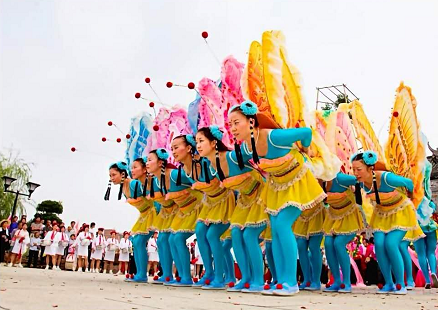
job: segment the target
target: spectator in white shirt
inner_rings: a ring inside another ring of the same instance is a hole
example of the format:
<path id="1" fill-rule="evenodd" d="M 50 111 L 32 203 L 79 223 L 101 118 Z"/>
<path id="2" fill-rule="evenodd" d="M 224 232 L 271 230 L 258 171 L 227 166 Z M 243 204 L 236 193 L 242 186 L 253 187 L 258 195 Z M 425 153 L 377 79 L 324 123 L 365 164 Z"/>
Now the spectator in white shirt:
<path id="1" fill-rule="evenodd" d="M 40 247 L 41 241 L 40 235 L 40 231 L 34 231 L 33 235 L 30 240 L 30 245 L 28 261 L 28 267 L 30 268 L 32 263 L 33 264 L 33 268 L 37 268 L 38 266 L 38 260 Z"/>

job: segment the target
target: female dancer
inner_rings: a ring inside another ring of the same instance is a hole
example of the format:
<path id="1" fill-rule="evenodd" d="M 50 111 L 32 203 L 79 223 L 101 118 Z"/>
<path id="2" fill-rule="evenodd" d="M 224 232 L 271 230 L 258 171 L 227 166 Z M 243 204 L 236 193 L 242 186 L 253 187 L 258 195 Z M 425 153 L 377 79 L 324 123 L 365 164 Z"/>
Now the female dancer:
<path id="1" fill-rule="evenodd" d="M 375 246 L 376 254 L 379 265 L 386 282 L 383 288 L 378 290 L 378 293 L 391 293 L 403 295 L 407 293 L 404 283 L 404 271 L 403 262 L 399 247 L 400 243 L 408 231 L 414 230 L 417 224 L 415 211 L 413 203 L 408 197 L 405 188 L 410 194 L 413 190 L 413 184 L 411 180 L 388 172 L 374 171 L 374 166 L 377 162 L 377 156 L 375 152 L 371 151 L 366 151 L 362 153 L 355 154 L 351 157 L 354 173 L 360 185 L 365 191 L 367 195 L 376 204 L 370 223 L 370 227 L 374 230 Z M 391 274 L 391 268 L 397 281 L 395 286 Z"/>
<path id="2" fill-rule="evenodd" d="M 166 195 L 168 191 L 170 182 L 170 174 L 173 169 L 169 168 L 167 162 L 169 155 L 165 149 L 158 149 L 150 152 L 146 163 L 147 171 L 154 176 L 151 180 L 149 198 L 161 205 L 160 211 L 153 224 L 154 228 L 159 231 L 159 234 L 157 242 L 160 261 L 161 266 L 163 270 L 163 275 L 159 278 L 155 278 L 153 283 L 170 285 L 176 282 L 173 278 L 172 268 L 174 259 L 172 256 L 169 240 L 172 231 L 171 224 L 178 210 L 177 204 L 171 199 L 166 199 Z"/>
<path id="3" fill-rule="evenodd" d="M 334 283 L 323 291 L 330 292 L 351 293 L 350 266 L 350 257 L 346 250 L 346 245 L 361 231 L 365 228 L 365 219 L 362 214 L 360 208 L 356 203 L 355 195 L 350 187 L 356 184 L 356 177 L 339 172 L 335 179 L 322 184 L 325 189 L 328 197 L 326 202 L 329 206 L 323 226 L 325 237 L 324 245 L 328 264 L 334 278 Z M 358 184 L 356 194 L 361 196 L 360 187 Z M 340 269 L 342 270 L 343 280 L 341 280 Z"/>
<path id="4" fill-rule="evenodd" d="M 224 274 L 224 250 L 220 238 L 223 233 L 228 229 L 230 219 L 235 207 L 235 200 L 234 193 L 230 190 L 220 186 L 220 182 L 225 179 L 222 170 L 218 168 L 220 159 L 223 158 L 228 150 L 222 141 L 223 134 L 216 126 L 200 128 L 196 135 L 197 149 L 200 156 L 204 157 L 202 163 L 203 167 L 201 176 L 199 181 L 193 184 L 193 188 L 205 193 L 206 197 L 205 203 L 198 219 L 199 221 L 196 227 L 196 233 L 206 272 L 203 278 L 197 286 L 202 286 L 203 289 L 225 289 Z M 214 264 L 214 278 L 211 282 L 212 273 L 211 264 L 211 257 L 209 251 L 213 254 Z M 215 173 L 209 166 L 209 159 L 214 161 L 211 164 L 218 170 Z M 205 251 L 201 247 L 201 243 L 209 245 L 209 249 Z"/>
<path id="5" fill-rule="evenodd" d="M 190 189 L 198 172 L 194 159 L 196 144 L 193 135 L 183 135 L 175 138 L 171 144 L 171 149 L 174 159 L 180 162 L 179 170 L 172 170 L 169 176 L 170 185 L 169 192 L 166 196 L 167 200 L 172 200 L 177 204 L 179 208 L 171 224 L 172 233 L 169 238 L 173 258 L 175 262 L 179 275 L 173 286 L 192 286 L 193 282 L 191 277 L 190 264 L 190 253 L 185 242 L 194 232 L 198 215 L 202 205 L 203 195 L 201 192 Z"/>
<path id="6" fill-rule="evenodd" d="M 151 222 L 155 217 L 156 213 L 152 201 L 148 200 L 144 197 L 142 188 L 143 188 L 141 181 L 136 179 L 146 179 L 146 170 L 144 160 L 140 158 L 134 161 L 132 167 L 132 175 L 135 180 L 129 178 L 128 173 L 128 167 L 126 163 L 122 162 L 113 163 L 110 167 L 110 174 L 111 182 L 115 184 L 120 184 L 120 189 L 118 198 L 121 199 L 122 194 L 127 198 L 127 202 L 139 210 L 140 214 L 139 218 L 132 228 L 132 231 L 134 235 L 132 243 L 136 250 L 134 253 L 134 258 L 136 262 L 137 271 L 133 279 L 127 279 L 124 281 L 143 282 L 147 282 L 147 272 L 146 268 L 147 264 L 147 256 L 146 245 L 148 240 L 153 232 L 151 228 Z M 109 191 L 110 187 L 108 188 L 107 194 L 105 196 L 105 200 L 109 200 Z"/>
<path id="7" fill-rule="evenodd" d="M 271 224 L 274 259 L 278 278 L 276 289 L 267 290 L 262 293 L 288 296 L 298 292 L 298 287 L 296 278 L 297 262 L 297 243 L 291 228 L 303 210 L 312 208 L 320 203 L 325 198 L 325 194 L 315 178 L 304 164 L 306 158 L 292 145 L 299 140 L 306 153 L 311 142 L 312 134 L 310 128 L 276 129 L 272 130 L 256 127 L 256 111 L 252 112 L 254 118 L 249 119 L 237 109 L 230 113 L 230 117 L 235 114 L 241 126 L 235 138 L 244 141 L 243 148 L 248 153 L 252 152 L 254 163 L 267 173 L 266 184 L 263 189 L 261 196 L 266 206 L 266 211 L 269 215 Z M 245 102 L 251 105 L 251 102 Z"/>

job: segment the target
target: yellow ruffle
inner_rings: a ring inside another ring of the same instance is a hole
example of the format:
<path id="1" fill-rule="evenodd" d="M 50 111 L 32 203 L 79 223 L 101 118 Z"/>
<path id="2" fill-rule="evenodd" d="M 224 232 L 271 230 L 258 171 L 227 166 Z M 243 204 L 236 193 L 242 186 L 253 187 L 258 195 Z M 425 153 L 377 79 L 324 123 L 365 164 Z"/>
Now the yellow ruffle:
<path id="1" fill-rule="evenodd" d="M 157 230 L 161 232 L 172 232 L 171 225 L 173 220 L 179 208 L 177 204 L 172 200 L 167 199 L 163 197 L 161 193 L 155 193 L 155 197 L 151 199 L 157 202 L 161 205 L 160 211 L 154 222 L 153 227 Z"/>
<path id="2" fill-rule="evenodd" d="M 225 224 L 229 223 L 235 208 L 235 198 L 234 194 L 231 190 L 221 187 L 219 179 L 213 179 L 209 184 L 202 182 L 197 182 L 193 184 L 193 189 L 196 189 L 205 192 L 206 196 L 203 202 L 202 209 L 199 215 L 198 220 L 204 222 L 207 226 L 211 223 L 221 223 Z"/>
<path id="3" fill-rule="evenodd" d="M 262 176 L 257 171 L 253 170 L 250 172 L 244 173 L 238 176 L 230 177 L 223 181 L 223 185 L 226 187 L 239 192 L 236 202 L 236 206 L 230 221 L 231 227 L 257 227 L 268 222 L 268 216 L 265 212 L 265 206 L 260 197 L 264 183 Z"/>
<path id="4" fill-rule="evenodd" d="M 296 237 L 306 238 L 307 240 L 310 236 L 324 233 L 323 232 L 323 225 L 326 213 L 326 211 L 323 203 L 319 203 L 318 205 L 310 209 L 304 210 L 295 222 L 293 226 L 293 231 Z"/>
<path id="5" fill-rule="evenodd" d="M 222 242 L 223 241 L 229 239 L 231 239 L 231 229 L 227 229 L 221 236 L 220 238 Z"/>
<path id="6" fill-rule="evenodd" d="M 357 233 L 362 231 L 365 229 L 363 216 L 359 208 L 355 203 L 354 193 L 349 189 L 342 193 L 328 193 L 328 197 L 327 202 L 329 206 L 323 226 L 324 235 L 341 235 Z"/>
<path id="7" fill-rule="evenodd" d="M 273 160 L 261 159 L 260 168 L 268 173 L 265 186 L 263 188 L 261 197 L 266 205 L 266 212 L 275 215 L 283 209 L 290 206 L 294 206 L 302 210 L 310 209 L 320 204 L 325 199 L 326 195 L 316 179 L 305 164 L 303 156 L 296 150 L 292 148 L 291 152 L 284 156 Z"/>
<path id="8" fill-rule="evenodd" d="M 393 192 L 385 193 L 380 191 L 379 196 L 381 201 L 381 205 L 376 205 L 370 222 L 370 227 L 375 231 L 381 231 L 387 233 L 394 230 L 402 230 L 406 231 L 415 230 L 418 225 L 416 217 L 416 212 L 412 202 L 405 194 L 398 190 L 394 190 Z M 367 196 L 370 197 L 373 203 L 375 203 L 375 194 L 373 193 Z"/>
<path id="9" fill-rule="evenodd" d="M 417 225 L 414 230 L 409 230 L 404 237 L 403 240 L 407 241 L 414 242 L 420 239 L 425 237 L 425 235 L 422 230 L 420 226 L 419 227 L 418 223 L 417 221 Z"/>
<path id="10" fill-rule="evenodd" d="M 153 201 L 145 198 L 146 197 L 142 197 L 134 199 L 131 198 L 127 199 L 127 202 L 136 208 L 140 213 L 138 218 L 136 222 L 133 226 L 131 230 L 131 234 L 147 234 L 151 231 L 155 230 L 153 224 L 157 216 L 156 210 L 153 204 Z"/>
<path id="11" fill-rule="evenodd" d="M 265 230 L 261 233 L 260 238 L 265 240 L 266 241 L 272 241 L 272 235 L 270 223 L 268 221 L 268 224 Z"/>
<path id="12" fill-rule="evenodd" d="M 199 213 L 200 213 L 204 196 L 201 192 L 189 189 L 177 192 L 168 193 L 166 197 L 168 199 L 172 199 L 179 207 L 177 213 L 174 218 L 171 224 L 171 230 L 174 232 L 194 232 Z"/>

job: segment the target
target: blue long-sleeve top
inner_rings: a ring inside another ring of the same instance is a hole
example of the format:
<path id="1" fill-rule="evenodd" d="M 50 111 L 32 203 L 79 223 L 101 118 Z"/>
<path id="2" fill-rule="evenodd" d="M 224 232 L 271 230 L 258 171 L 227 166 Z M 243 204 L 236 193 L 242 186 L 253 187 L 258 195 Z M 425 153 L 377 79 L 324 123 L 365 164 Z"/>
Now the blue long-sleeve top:
<path id="1" fill-rule="evenodd" d="M 356 184 L 356 177 L 346 174 L 339 172 L 336 177 L 336 178 L 332 180 L 332 184 L 330 189 L 328 192 L 338 193 L 342 193 L 346 191 L 349 187 Z"/>
<path id="2" fill-rule="evenodd" d="M 131 179 L 129 185 L 129 191 L 130 197 L 126 197 L 125 193 L 123 193 L 126 199 L 127 198 L 133 198 L 134 196 L 136 184 L 137 186 L 137 197 L 141 197 L 143 192 L 143 187 L 142 183 L 138 180 Z"/>
<path id="3" fill-rule="evenodd" d="M 169 192 L 176 192 L 184 190 L 191 187 L 194 182 L 194 180 L 187 176 L 186 172 L 182 168 L 181 175 L 181 185 L 176 184 L 178 176 L 178 170 L 176 169 L 171 171 L 170 176 L 170 183 Z"/>
<path id="4" fill-rule="evenodd" d="M 259 156 L 269 159 L 275 159 L 284 156 L 289 153 L 292 147 L 295 142 L 300 141 L 303 147 L 309 147 L 311 143 L 312 139 L 312 133 L 311 129 L 307 127 L 301 128 L 277 129 L 271 130 L 268 135 L 268 142 L 267 140 L 268 148 L 266 156 Z M 246 153 L 250 153 L 246 144 L 244 142 L 243 147 Z"/>
<path id="5" fill-rule="evenodd" d="M 399 187 L 404 187 L 410 192 L 414 191 L 413 190 L 413 181 L 408 178 L 402 177 L 391 172 L 383 172 L 381 176 L 381 182 L 380 186 L 378 190 L 381 192 L 391 192 L 395 189 Z M 370 191 L 362 182 L 361 185 L 366 191 Z"/>

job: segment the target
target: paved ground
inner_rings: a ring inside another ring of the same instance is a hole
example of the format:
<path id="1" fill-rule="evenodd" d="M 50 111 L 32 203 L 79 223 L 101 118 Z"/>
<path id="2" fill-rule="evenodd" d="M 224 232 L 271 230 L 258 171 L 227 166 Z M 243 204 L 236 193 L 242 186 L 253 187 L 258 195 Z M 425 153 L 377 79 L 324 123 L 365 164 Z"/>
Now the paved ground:
<path id="1" fill-rule="evenodd" d="M 338 310 L 345 309 L 410 309 L 431 309 L 438 310 L 438 289 L 428 290 L 418 289 L 411 292 L 406 296 L 383 296 L 374 294 L 375 288 L 355 289 L 353 293 L 348 295 L 320 293 L 302 292 L 292 297 L 274 297 L 248 294 L 230 293 L 223 291 L 210 291 L 188 288 L 174 288 L 148 284 L 136 284 L 123 282 L 123 277 L 104 274 L 80 274 L 67 271 L 60 271 L 11 268 L 0 266 L 0 309 L 23 310 L 30 309 L 34 310 L 55 309 L 77 310 L 148 309 L 187 309 L 191 310 L 218 309 L 224 310 L 229 309 L 237 310 L 258 309 L 334 309 Z"/>

